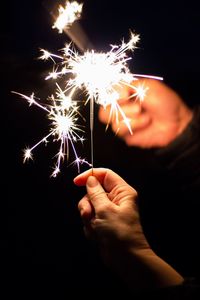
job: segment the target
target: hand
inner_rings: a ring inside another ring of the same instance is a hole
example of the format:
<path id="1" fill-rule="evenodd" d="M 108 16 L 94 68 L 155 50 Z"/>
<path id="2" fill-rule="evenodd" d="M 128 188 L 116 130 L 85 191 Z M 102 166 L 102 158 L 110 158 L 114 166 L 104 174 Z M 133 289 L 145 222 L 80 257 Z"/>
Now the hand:
<path id="1" fill-rule="evenodd" d="M 103 259 L 106 264 L 120 276 L 130 289 L 164 287 L 183 283 L 183 277 L 178 273 L 169 265 L 155 254 L 149 245 L 143 232 L 137 206 L 137 192 L 118 175 L 111 170 L 99 168 L 93 170 L 93 177 L 91 170 L 85 172 L 74 179 L 74 183 L 79 186 L 86 185 L 87 193 L 79 202 L 78 207 L 85 226 L 85 232 L 87 236 L 98 241 Z"/>
<path id="2" fill-rule="evenodd" d="M 149 246 L 143 234 L 142 228 L 139 220 L 139 216 L 136 202 L 137 198 L 137 192 L 118 175 L 109 169 L 98 168 L 100 169 L 94 169 L 94 176 L 91 176 L 91 170 L 85 172 L 74 179 L 75 184 L 80 186 L 82 185 L 86 185 L 87 193 L 79 203 L 78 207 L 84 223 L 86 236 L 97 240 L 104 246 L 111 247 L 116 244 L 130 246 L 145 248 Z"/>
<path id="3" fill-rule="evenodd" d="M 140 79 L 133 82 L 133 86 L 143 86 L 146 90 L 146 94 L 143 101 L 128 99 L 129 95 L 134 92 L 131 88 L 124 87 L 122 99 L 119 100 L 119 103 L 124 112 L 126 117 L 130 119 L 130 124 L 133 132 L 132 135 L 123 120 L 118 124 L 116 124 L 115 119 L 111 120 L 111 126 L 113 131 L 118 133 L 118 136 L 124 140 L 128 146 L 137 146 L 143 148 L 163 147 L 166 146 L 182 133 L 192 118 L 193 114 L 192 110 L 188 108 L 178 94 L 159 80 L 145 79 Z M 99 110 L 99 117 L 100 121 L 106 124 L 108 123 L 110 110 L 109 107 L 105 110 L 102 106 Z"/>

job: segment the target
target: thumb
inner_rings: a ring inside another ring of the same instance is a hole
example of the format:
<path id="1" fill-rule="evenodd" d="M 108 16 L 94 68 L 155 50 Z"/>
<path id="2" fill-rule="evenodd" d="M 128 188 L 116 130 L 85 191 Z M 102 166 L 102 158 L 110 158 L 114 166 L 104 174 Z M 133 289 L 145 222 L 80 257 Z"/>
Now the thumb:
<path id="1" fill-rule="evenodd" d="M 92 176 L 89 176 L 86 183 L 86 187 L 88 196 L 96 212 L 97 211 L 103 206 L 111 203 L 105 191 L 102 186 L 99 182 L 96 177 Z"/>

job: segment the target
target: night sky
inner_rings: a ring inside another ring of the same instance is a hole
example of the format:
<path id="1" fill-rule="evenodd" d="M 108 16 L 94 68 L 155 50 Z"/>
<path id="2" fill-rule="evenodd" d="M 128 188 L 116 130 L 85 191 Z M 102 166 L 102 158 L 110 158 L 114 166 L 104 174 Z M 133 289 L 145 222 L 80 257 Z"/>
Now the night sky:
<path id="1" fill-rule="evenodd" d="M 0 237 L 2 255 L 0 256 L 1 270 L 4 280 L 1 284 L 7 292 L 28 297 L 32 294 L 47 296 L 55 293 L 58 299 L 72 291 L 75 297 L 79 290 L 91 296 L 101 283 L 102 296 L 106 290 L 117 294 L 123 291 L 123 284 L 117 285 L 117 278 L 105 268 L 101 261 L 96 245 L 86 240 L 83 234 L 81 221 L 77 208 L 78 201 L 84 195 L 85 189 L 74 187 L 73 179 L 77 174 L 77 169 L 65 163 L 61 168 L 61 174 L 55 179 L 50 177 L 58 144 L 49 142 L 46 148 L 43 144 L 34 151 L 34 162 L 23 164 L 22 149 L 35 143 L 48 132 L 49 124 L 44 112 L 34 107 L 29 108 L 28 103 L 10 91 L 16 91 L 29 95 L 33 92 L 40 98 L 45 100 L 52 92 L 52 85 L 43 78 L 51 68 L 51 64 L 38 60 L 40 47 L 55 53 L 69 40 L 65 34 L 60 34 L 52 28 L 52 18 L 47 8 L 52 6 L 53 1 L 9 1 L 3 11 L 4 17 L 1 26 L 1 124 L 3 128 L 1 132 L 1 165 L 4 169 L 1 173 L 2 193 L 0 211 L 2 233 Z M 109 51 L 109 44 L 119 44 L 122 39 L 128 40 L 130 29 L 139 34 L 141 38 L 138 49 L 135 50 L 130 66 L 133 72 L 164 77 L 164 81 L 176 90 L 191 107 L 199 102 L 200 64 L 200 11 L 193 2 L 175 1 L 140 1 L 86 0 L 84 4 L 83 14 L 80 23 L 94 47 L 99 51 Z M 161 197 L 166 178 L 159 175 L 161 171 L 154 160 L 151 151 L 146 151 L 135 148 L 129 148 L 109 130 L 105 133 L 105 127 L 98 121 L 96 108 L 95 120 L 94 159 L 95 168 L 101 166 L 111 168 L 122 176 L 140 192 L 142 197 Z M 83 146 L 78 146 L 78 153 L 90 160 L 89 124 L 87 120 L 85 126 L 87 140 Z M 155 248 L 163 252 L 150 229 L 149 234 Z M 155 190 L 155 182 L 159 183 L 159 188 Z M 87 106 L 82 113 L 88 114 Z M 81 172 L 87 168 L 82 167 Z"/>

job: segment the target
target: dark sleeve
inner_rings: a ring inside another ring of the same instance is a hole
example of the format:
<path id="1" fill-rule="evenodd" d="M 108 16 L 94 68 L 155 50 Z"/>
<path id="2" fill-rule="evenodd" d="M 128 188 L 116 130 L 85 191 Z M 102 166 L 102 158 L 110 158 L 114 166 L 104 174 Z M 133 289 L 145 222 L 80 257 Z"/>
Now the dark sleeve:
<path id="1" fill-rule="evenodd" d="M 200 298 L 200 286 L 198 282 L 194 279 L 192 279 L 188 278 L 190 279 L 185 279 L 184 283 L 182 285 L 161 289 L 159 291 L 155 292 L 155 295 L 154 300 L 158 299 L 167 300 L 199 300 Z"/>
<path id="2" fill-rule="evenodd" d="M 166 212 L 163 213 L 163 222 L 167 222 L 166 228 L 168 234 L 170 231 L 170 239 L 166 233 L 165 238 L 172 245 L 172 247 L 164 243 L 165 247 L 169 247 L 172 251 L 169 255 L 169 260 L 173 267 L 185 277 L 191 277 L 200 278 L 200 247 L 199 243 L 200 211 L 200 104 L 194 108 L 194 114 L 192 119 L 181 135 L 176 138 L 173 142 L 166 147 L 155 150 L 156 159 L 163 168 L 167 175 L 165 178 L 165 184 L 167 199 L 166 206 L 164 202 L 163 206 Z M 182 293 L 184 294 L 181 299 L 191 299 L 186 293 L 192 293 L 192 285 L 190 286 L 187 280 L 185 284 L 182 288 L 177 287 L 177 293 Z"/>
<path id="3" fill-rule="evenodd" d="M 148 299 L 148 298 L 156 300 L 199 300 L 200 298 L 200 284 L 197 280 L 192 278 L 187 278 L 189 279 L 185 279 L 184 283 L 181 285 L 153 290 L 143 291 L 142 292 L 135 295 L 137 300 Z"/>
<path id="4" fill-rule="evenodd" d="M 167 147 L 156 149 L 154 153 L 160 164 L 168 170 L 170 175 L 175 181 L 178 186 L 183 189 L 192 188 L 194 192 L 196 189 L 200 190 L 200 104 L 194 108 L 194 114 L 193 118 L 181 135 L 179 136 L 171 143 Z"/>

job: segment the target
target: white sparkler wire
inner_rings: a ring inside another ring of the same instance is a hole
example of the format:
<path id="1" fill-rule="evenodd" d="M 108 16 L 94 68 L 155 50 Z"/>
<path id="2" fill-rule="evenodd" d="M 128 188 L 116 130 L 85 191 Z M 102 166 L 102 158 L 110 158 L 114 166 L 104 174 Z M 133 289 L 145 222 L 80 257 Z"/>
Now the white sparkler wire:
<path id="1" fill-rule="evenodd" d="M 157 80 L 161 80 L 162 82 L 163 78 L 163 77 L 151 75 L 137 74 L 134 73 L 134 75 L 133 73 L 134 77 L 139 77 L 153 79 Z"/>

